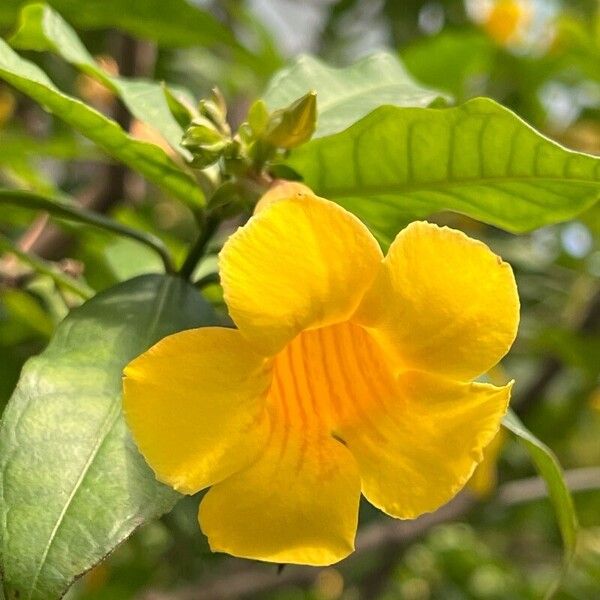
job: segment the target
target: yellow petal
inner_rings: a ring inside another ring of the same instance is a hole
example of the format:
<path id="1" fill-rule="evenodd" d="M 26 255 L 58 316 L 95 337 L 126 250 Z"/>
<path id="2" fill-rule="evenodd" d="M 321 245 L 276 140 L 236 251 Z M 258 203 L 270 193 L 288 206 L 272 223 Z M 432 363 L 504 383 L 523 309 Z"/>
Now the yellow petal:
<path id="1" fill-rule="evenodd" d="M 211 327 L 186 331 L 169 336 L 130 363 L 125 369 L 124 390 L 124 409 L 126 420 L 141 452 L 159 479 L 183 493 L 193 493 L 225 478 L 248 465 L 261 451 L 268 428 L 265 412 L 265 398 L 272 378 L 266 361 L 255 353 L 237 330 Z"/>
<path id="2" fill-rule="evenodd" d="M 199 520 L 202 531 L 207 535 L 212 550 L 243 557 L 279 563 L 326 565 L 339 561 L 352 552 L 357 524 L 360 493 L 360 479 L 355 461 L 343 445 L 324 433 L 313 429 L 305 430 L 281 419 L 277 412 L 273 417 L 273 430 L 263 455 L 249 468 L 212 487 L 203 499 L 199 510 Z"/>
<path id="3" fill-rule="evenodd" d="M 354 311 L 372 280 L 382 257 L 379 246 L 367 229 L 358 219 L 337 205 L 315 196 L 297 194 L 292 198 L 272 203 L 255 215 L 228 240 L 220 254 L 220 268 L 225 300 L 231 316 L 244 336 L 263 352 L 273 355 L 300 331 L 346 320 Z"/>
<path id="4" fill-rule="evenodd" d="M 496 434 L 508 405 L 511 384 L 500 388 L 488 384 L 456 382 L 422 372 L 406 372 L 398 379 L 398 397 L 386 399 L 386 408 L 371 413 L 369 426 L 354 425 L 342 427 L 339 433 L 358 462 L 362 480 L 362 491 L 370 502 L 392 516 L 403 518 L 414 518 L 423 513 L 433 511 L 451 499 L 467 481 L 482 458 L 482 452 Z"/>
<path id="5" fill-rule="evenodd" d="M 255 207 L 254 212 L 255 214 L 263 210 L 272 204 L 281 200 L 296 198 L 300 199 L 313 196 L 312 190 L 302 183 L 284 180 L 276 180 L 271 185 L 267 192 L 260 198 Z"/>
<path id="6" fill-rule="evenodd" d="M 391 246 L 372 288 L 368 291 L 356 317 L 404 368 L 434 372 L 458 379 L 471 379 L 492 367 L 507 353 L 516 335 L 519 318 L 519 301 L 512 269 L 481 242 L 471 239 L 461 232 L 423 222 L 414 222 L 401 232 Z"/>

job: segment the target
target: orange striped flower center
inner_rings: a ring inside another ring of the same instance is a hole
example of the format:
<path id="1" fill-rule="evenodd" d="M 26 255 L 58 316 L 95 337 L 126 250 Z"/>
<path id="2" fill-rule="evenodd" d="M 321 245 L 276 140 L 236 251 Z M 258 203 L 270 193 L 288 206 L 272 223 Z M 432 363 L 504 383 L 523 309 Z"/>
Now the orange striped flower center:
<path id="1" fill-rule="evenodd" d="M 340 439 L 336 432 L 338 426 L 359 421 L 368 423 L 370 413 L 393 395 L 393 378 L 382 351 L 365 329 L 348 322 L 301 333 L 275 357 L 273 381 L 268 400 L 269 413 L 286 428 L 300 427 L 305 432 L 310 430 L 329 433 Z"/>

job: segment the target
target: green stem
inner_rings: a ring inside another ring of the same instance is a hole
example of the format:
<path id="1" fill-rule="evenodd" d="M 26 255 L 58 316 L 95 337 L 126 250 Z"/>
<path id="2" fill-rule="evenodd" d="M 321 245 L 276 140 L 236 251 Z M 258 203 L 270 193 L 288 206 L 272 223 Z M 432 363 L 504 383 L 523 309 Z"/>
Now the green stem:
<path id="1" fill-rule="evenodd" d="M 135 240 L 147 246 L 157 253 L 161 259 L 167 273 L 174 273 L 174 268 L 172 258 L 167 248 L 159 238 L 152 234 L 130 228 L 101 214 L 87 210 L 73 203 L 68 202 L 61 198 L 57 198 L 20 190 L 0 189 L 0 204 L 9 204 L 25 209 L 46 211 L 53 217 L 97 227 Z"/>
<path id="2" fill-rule="evenodd" d="M 15 255 L 21 260 L 31 266 L 38 273 L 49 276 L 57 285 L 77 295 L 85 300 L 89 299 L 94 295 L 94 291 L 86 285 L 80 282 L 57 269 L 53 264 L 40 258 L 25 252 L 19 248 L 8 238 L 0 233 L 0 249 Z"/>
<path id="3" fill-rule="evenodd" d="M 186 280 L 190 280 L 198 263 L 205 254 L 206 248 L 208 243 L 212 237 L 219 224 L 219 219 L 212 215 L 208 214 L 204 218 L 201 224 L 201 229 L 198 237 L 191 248 L 178 274 Z"/>

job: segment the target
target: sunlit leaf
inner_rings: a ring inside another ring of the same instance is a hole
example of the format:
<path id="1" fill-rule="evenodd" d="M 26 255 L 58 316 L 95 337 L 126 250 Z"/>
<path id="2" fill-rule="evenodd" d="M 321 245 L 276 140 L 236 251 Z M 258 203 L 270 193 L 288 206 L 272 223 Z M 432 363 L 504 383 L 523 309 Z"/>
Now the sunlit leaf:
<path id="1" fill-rule="evenodd" d="M 214 315 L 197 291 L 180 279 L 148 274 L 126 282 L 98 295 L 71 313 L 58 327 L 47 349 L 27 363 L 4 415 L 0 429 L 0 546 L 5 590 L 8 600 L 48 600 L 60 597 L 73 579 L 99 561 L 143 522 L 170 509 L 180 497 L 174 491 L 157 482 L 130 438 L 121 412 L 121 371 L 128 362 L 164 336 L 184 329 L 214 324 Z"/>
<path id="2" fill-rule="evenodd" d="M 15 289 L 8 289 L 3 291 L 2 296 L 2 302 L 3 308 L 9 315 L 9 322 L 12 327 L 13 333 L 5 330 L 2 336 L 2 344 L 13 343 L 17 343 L 21 341 L 20 335 L 29 335 L 33 334 L 41 336 L 45 338 L 49 337 L 53 330 L 53 326 L 52 321 L 49 316 L 31 294 L 23 290 Z M 15 334 L 18 337 L 9 337 Z"/>
<path id="3" fill-rule="evenodd" d="M 11 49 L 4 41 L 0 39 L 0 77 L 13 86 L 30 97 L 94 142 L 107 153 L 131 168 L 140 172 L 157 185 L 190 205 L 196 206 L 204 204 L 204 197 L 193 177 L 182 169 L 158 146 L 137 140 L 124 132 L 118 124 L 82 102 L 60 91 L 35 64 L 22 58 Z"/>
<path id="4" fill-rule="evenodd" d="M 369 57 L 348 67 L 340 69 L 331 67 L 313 57 L 301 56 L 292 65 L 275 75 L 264 95 L 264 99 L 271 110 L 284 108 L 313 89 L 317 93 L 317 104 L 318 116 L 317 127 L 314 137 L 320 137 L 341 131 L 383 104 L 426 107 L 443 96 L 438 91 L 421 86 L 413 79 L 395 56 L 382 52 Z"/>
<path id="5" fill-rule="evenodd" d="M 49 4 L 63 15 L 70 22 L 81 29 L 100 29 L 117 27 L 140 37 L 154 40 L 162 45 L 175 47 L 199 45 L 203 46 L 224 45 L 239 46 L 230 30 L 209 13 L 184 0 L 129 0 L 125 6 L 121 0 L 85 0 L 85 8 L 79 0 L 50 0 Z M 0 5 L 0 25 L 11 26 L 16 22 L 20 8 L 29 0 L 1 0 Z"/>
<path id="6" fill-rule="evenodd" d="M 57 54 L 85 73 L 104 84 L 118 95 L 134 117 L 155 129 L 175 149 L 187 158 L 192 156 L 180 144 L 184 131 L 172 114 L 167 101 L 163 84 L 154 81 L 137 79 L 133 80 L 111 75 L 105 72 L 89 53 L 73 30 L 58 13 L 46 4 L 39 3 L 25 6 L 20 15 L 19 28 L 9 41 L 14 48 L 26 50 L 49 51 Z"/>
<path id="7" fill-rule="evenodd" d="M 292 152 L 287 164 L 297 171 L 319 195 L 338 202 L 363 219 L 381 239 L 389 241 L 409 220 L 425 217 L 437 211 L 446 210 L 461 213 L 512 232 L 523 232 L 571 218 L 595 203 L 600 196 L 600 158 L 567 150 L 538 133 L 510 111 L 491 100 L 482 98 L 472 100 L 456 108 L 440 109 L 381 107 L 345 131 L 338 134 L 314 140 Z"/>
<path id="8" fill-rule="evenodd" d="M 2 153 L 0 161 L 5 159 L 6 155 L 12 156 L 50 157 L 63 160 L 91 160 L 98 161 L 107 158 L 95 146 L 76 134 L 65 131 L 41 138 L 35 137 L 19 129 L 2 129 Z"/>

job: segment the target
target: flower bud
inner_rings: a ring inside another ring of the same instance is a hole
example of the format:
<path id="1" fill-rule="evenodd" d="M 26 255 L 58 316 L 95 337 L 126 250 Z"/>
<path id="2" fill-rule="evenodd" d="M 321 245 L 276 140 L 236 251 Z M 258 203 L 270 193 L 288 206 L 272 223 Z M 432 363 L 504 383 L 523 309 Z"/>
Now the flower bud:
<path id="1" fill-rule="evenodd" d="M 199 113 L 208 120 L 220 131 L 228 135 L 231 133 L 226 119 L 227 113 L 227 107 L 224 99 L 219 89 L 214 87 L 209 98 L 200 100 L 199 105 Z"/>
<path id="2" fill-rule="evenodd" d="M 269 121 L 269 115 L 266 103 L 261 99 L 257 99 L 250 107 L 248 113 L 248 123 L 254 135 L 258 136 L 263 132 Z"/>
<path id="3" fill-rule="evenodd" d="M 311 91 L 285 108 L 274 111 L 271 115 L 265 129 L 263 139 L 273 146 L 286 149 L 291 149 L 309 140 L 315 131 L 317 115 L 316 108 L 316 92 Z"/>
<path id="4" fill-rule="evenodd" d="M 211 121 L 204 117 L 200 116 L 195 118 L 190 126 L 185 133 L 181 144 L 191 152 L 193 156 L 192 164 L 197 167 L 203 168 L 217 161 L 224 153 L 231 143 L 231 139 L 216 128 L 216 127 Z"/>

